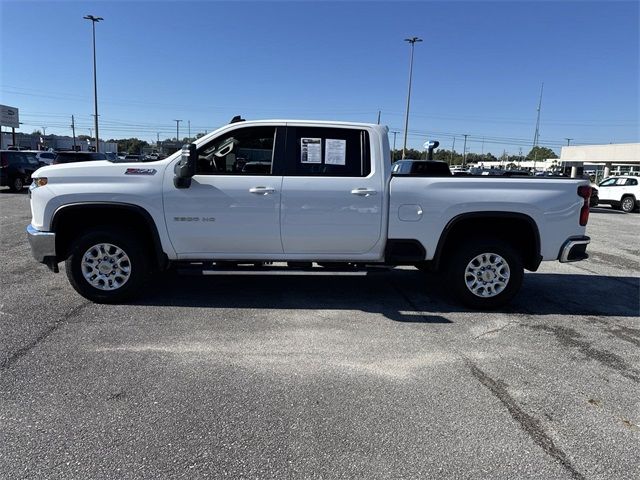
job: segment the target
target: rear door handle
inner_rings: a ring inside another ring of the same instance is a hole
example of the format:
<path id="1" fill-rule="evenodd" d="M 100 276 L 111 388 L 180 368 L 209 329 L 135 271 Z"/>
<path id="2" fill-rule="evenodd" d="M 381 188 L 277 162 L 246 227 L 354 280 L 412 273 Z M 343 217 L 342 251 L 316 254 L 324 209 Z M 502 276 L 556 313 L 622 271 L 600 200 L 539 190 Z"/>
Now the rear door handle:
<path id="1" fill-rule="evenodd" d="M 262 195 L 266 195 L 271 194 L 275 192 L 275 188 L 270 187 L 258 186 L 249 189 L 249 192 L 255 194 Z"/>
<path id="2" fill-rule="evenodd" d="M 351 194 L 355 195 L 368 197 L 369 196 L 377 194 L 377 191 L 373 189 L 365 188 L 356 188 L 352 190 L 351 189 Z"/>

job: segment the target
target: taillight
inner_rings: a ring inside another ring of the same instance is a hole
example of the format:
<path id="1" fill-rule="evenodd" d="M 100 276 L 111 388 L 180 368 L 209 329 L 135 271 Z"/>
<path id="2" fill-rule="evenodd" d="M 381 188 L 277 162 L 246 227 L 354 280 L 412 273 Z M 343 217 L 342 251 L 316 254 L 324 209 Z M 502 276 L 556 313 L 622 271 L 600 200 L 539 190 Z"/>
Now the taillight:
<path id="1" fill-rule="evenodd" d="M 578 187 L 577 192 L 578 196 L 582 197 L 584 201 L 580 211 L 580 217 L 579 222 L 580 226 L 586 226 L 588 221 L 589 215 L 589 205 L 591 194 L 591 187 L 583 185 Z"/>

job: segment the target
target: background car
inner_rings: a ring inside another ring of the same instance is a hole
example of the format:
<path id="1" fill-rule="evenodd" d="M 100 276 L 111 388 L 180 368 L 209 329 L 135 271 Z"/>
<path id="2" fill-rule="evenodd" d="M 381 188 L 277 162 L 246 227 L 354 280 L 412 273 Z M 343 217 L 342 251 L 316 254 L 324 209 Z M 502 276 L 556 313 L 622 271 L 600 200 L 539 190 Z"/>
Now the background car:
<path id="1" fill-rule="evenodd" d="M 18 192 L 22 190 L 24 186 L 30 184 L 32 174 L 43 165 L 37 158 L 35 153 L 26 151 L 10 150 L 2 150 L 0 153 L 0 186 L 8 186 L 14 192 Z"/>
<path id="2" fill-rule="evenodd" d="M 620 209 L 627 213 L 629 213 L 640 207 L 640 181 L 637 177 L 625 176 L 615 176 L 604 179 L 598 186 L 599 190 L 598 195 L 598 204 L 608 204 L 615 208 Z"/>
<path id="3" fill-rule="evenodd" d="M 444 161 L 422 160 L 405 159 L 396 161 L 393 165 L 392 170 L 392 175 L 411 175 L 415 176 L 446 177 L 452 176 L 452 174 L 448 164 Z"/>
<path id="4" fill-rule="evenodd" d="M 66 163 L 79 162 L 99 160 L 107 160 L 107 157 L 105 153 L 97 152 L 84 152 L 67 151 L 63 152 L 58 152 L 52 164 L 62 164 Z"/>
<path id="5" fill-rule="evenodd" d="M 54 159 L 55 159 L 56 154 L 55 152 L 45 151 L 33 151 L 33 152 L 36 156 L 39 162 L 46 165 L 51 165 Z"/>

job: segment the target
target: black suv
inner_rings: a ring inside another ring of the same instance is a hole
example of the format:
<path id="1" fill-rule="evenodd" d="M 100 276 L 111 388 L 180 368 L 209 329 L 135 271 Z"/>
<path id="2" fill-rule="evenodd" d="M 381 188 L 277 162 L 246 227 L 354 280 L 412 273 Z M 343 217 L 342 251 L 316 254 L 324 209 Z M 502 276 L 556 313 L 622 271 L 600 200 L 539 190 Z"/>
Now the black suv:
<path id="1" fill-rule="evenodd" d="M 107 157 L 105 153 L 89 152 L 85 152 L 66 151 L 62 152 L 58 152 L 52 164 L 62 164 L 66 163 L 79 162 L 99 160 L 107 160 Z"/>
<path id="2" fill-rule="evenodd" d="M 22 190 L 24 186 L 31 183 L 32 173 L 45 164 L 39 161 L 35 153 L 13 150 L 0 150 L 0 186 L 8 186 L 14 192 L 18 192 Z"/>
<path id="3" fill-rule="evenodd" d="M 443 161 L 427 160 L 418 160 L 406 159 L 404 160 L 399 160 L 393 163 L 392 174 L 396 176 L 413 176 L 436 177 L 446 177 L 453 176 L 447 163 Z"/>

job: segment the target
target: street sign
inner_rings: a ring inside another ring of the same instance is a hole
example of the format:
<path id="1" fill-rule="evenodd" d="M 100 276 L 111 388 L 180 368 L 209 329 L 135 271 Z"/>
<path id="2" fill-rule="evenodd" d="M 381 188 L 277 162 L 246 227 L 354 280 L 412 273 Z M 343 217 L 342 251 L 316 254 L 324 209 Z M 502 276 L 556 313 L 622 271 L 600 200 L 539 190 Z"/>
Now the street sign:
<path id="1" fill-rule="evenodd" d="M 15 128 L 19 128 L 19 122 L 18 109 L 14 107 L 4 106 L 6 105 L 0 105 L 0 126 L 3 126 Z"/>

